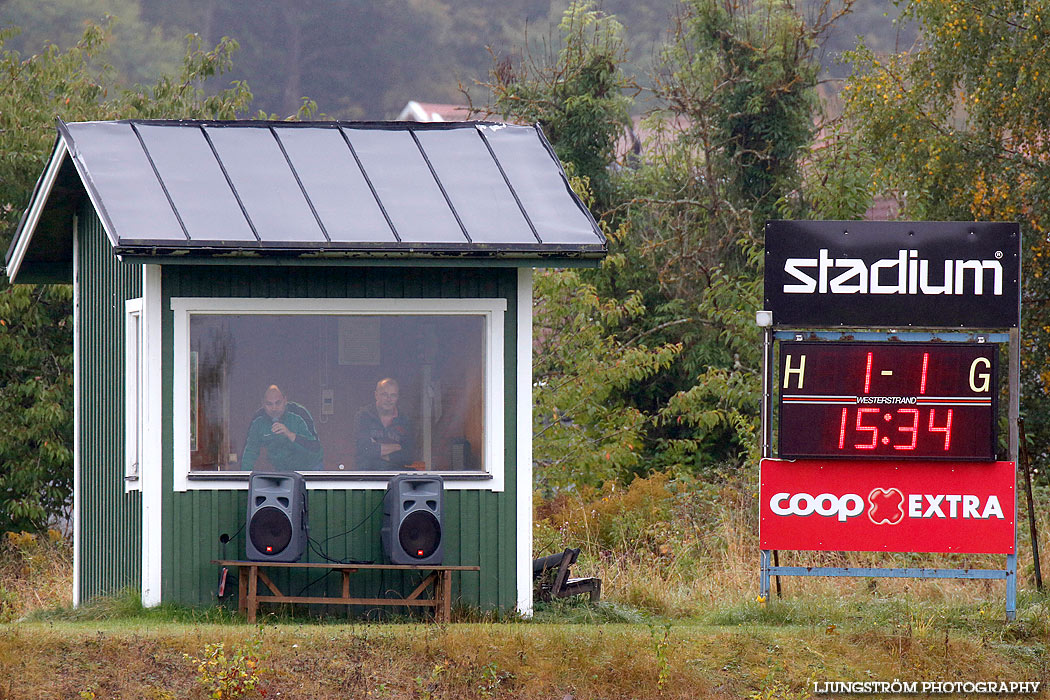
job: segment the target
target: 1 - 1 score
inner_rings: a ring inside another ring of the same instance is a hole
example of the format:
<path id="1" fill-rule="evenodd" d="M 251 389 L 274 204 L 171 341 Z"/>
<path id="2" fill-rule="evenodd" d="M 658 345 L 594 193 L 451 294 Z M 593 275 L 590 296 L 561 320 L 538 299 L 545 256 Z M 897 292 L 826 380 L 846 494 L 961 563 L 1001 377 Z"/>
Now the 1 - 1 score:
<path id="1" fill-rule="evenodd" d="M 782 458 L 827 457 L 926 458 L 972 460 L 994 460 L 996 433 L 996 390 L 997 346 L 989 344 L 931 343 L 782 342 L 780 355 L 779 454 Z"/>

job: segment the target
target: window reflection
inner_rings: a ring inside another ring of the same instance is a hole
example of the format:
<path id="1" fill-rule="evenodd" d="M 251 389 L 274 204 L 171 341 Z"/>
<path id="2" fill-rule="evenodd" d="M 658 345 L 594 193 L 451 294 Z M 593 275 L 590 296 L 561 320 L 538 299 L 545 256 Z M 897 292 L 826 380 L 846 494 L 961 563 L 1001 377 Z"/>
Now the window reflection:
<path id="1" fill-rule="evenodd" d="M 257 470 L 389 471 L 394 470 L 483 471 L 482 451 L 484 316 L 467 314 L 453 315 L 193 314 L 190 319 L 191 355 L 196 358 L 191 407 L 194 439 L 190 446 L 192 471 Z"/>

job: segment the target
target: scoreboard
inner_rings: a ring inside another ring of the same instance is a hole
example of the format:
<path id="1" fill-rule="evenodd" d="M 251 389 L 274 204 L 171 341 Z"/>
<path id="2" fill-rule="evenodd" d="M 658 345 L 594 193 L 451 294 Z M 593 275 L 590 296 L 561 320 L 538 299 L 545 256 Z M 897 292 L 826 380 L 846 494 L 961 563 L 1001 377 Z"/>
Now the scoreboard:
<path id="1" fill-rule="evenodd" d="M 785 341 L 781 343 L 778 383 L 779 405 L 779 457 L 783 459 L 816 458 L 994 461 L 997 443 L 998 350 L 995 344 L 964 343 Z"/>

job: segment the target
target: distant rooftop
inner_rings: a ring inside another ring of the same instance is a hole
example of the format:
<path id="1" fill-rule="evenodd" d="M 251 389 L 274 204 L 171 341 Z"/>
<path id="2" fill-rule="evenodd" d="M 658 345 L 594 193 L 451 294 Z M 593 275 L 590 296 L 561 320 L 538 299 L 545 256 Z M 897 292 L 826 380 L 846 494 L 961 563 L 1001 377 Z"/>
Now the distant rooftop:
<path id="1" fill-rule="evenodd" d="M 396 118 L 399 121 L 430 122 L 443 122 L 464 121 L 475 118 L 479 115 L 477 110 L 472 111 L 469 107 L 463 105 L 409 101 Z"/>
<path id="2" fill-rule="evenodd" d="M 69 222 L 77 196 L 89 197 L 117 254 L 156 257 L 216 255 L 282 256 L 312 254 L 369 257 L 602 257 L 606 240 L 583 204 L 572 191 L 558 161 L 539 128 L 492 123 L 181 121 L 132 120 L 58 124 L 59 136 L 48 167 L 42 175 L 7 256 L 8 275 L 13 279 L 23 269 L 48 275 L 55 265 L 68 267 L 72 257 Z"/>

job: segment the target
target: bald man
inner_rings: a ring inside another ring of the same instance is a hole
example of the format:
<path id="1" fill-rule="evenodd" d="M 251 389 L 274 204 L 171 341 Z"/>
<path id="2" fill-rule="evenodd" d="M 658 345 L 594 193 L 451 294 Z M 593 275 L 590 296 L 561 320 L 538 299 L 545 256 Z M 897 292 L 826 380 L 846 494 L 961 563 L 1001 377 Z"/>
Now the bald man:
<path id="1" fill-rule="evenodd" d="M 323 450 L 315 433 L 303 418 L 288 409 L 288 403 L 284 394 L 278 386 L 270 385 L 264 393 L 261 412 L 257 414 L 250 425 L 242 460 L 242 469 L 252 470 L 262 449 L 266 450 L 270 462 L 274 469 L 281 471 L 297 471 L 319 469 L 323 461 Z"/>
<path id="2" fill-rule="evenodd" d="M 412 429 L 405 417 L 398 411 L 399 385 L 393 378 L 384 378 L 377 383 L 375 394 L 375 404 L 361 409 L 356 418 L 356 468 L 367 470 L 403 469 L 415 460 Z"/>

